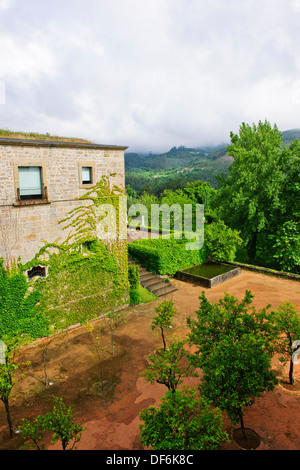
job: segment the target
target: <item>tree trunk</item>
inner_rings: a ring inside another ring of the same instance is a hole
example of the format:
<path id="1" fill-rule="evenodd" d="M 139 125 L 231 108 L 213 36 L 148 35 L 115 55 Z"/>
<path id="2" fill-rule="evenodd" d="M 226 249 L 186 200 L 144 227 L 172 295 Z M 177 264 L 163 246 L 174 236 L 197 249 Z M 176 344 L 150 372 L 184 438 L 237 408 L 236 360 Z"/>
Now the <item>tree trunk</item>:
<path id="1" fill-rule="evenodd" d="M 46 351 L 47 350 L 43 349 L 43 362 L 44 372 L 45 382 L 45 386 L 48 386 L 48 377 L 47 373 L 46 356 Z"/>
<path id="2" fill-rule="evenodd" d="M 162 340 L 163 338 L 164 352 L 166 349 L 166 345 L 164 335 L 163 329 L 161 326 Z"/>
<path id="3" fill-rule="evenodd" d="M 291 357 L 290 362 L 289 377 L 290 384 L 292 385 L 294 384 L 293 371 L 293 361 Z"/>
<path id="4" fill-rule="evenodd" d="M 13 427 L 12 420 L 10 412 L 8 397 L 3 400 L 4 403 L 7 417 L 7 421 L 9 426 L 10 438 L 13 438 Z"/>
<path id="5" fill-rule="evenodd" d="M 247 440 L 247 438 L 244 426 L 243 420 L 243 416 L 244 415 L 240 414 L 240 421 L 241 427 L 243 434 L 244 439 Z"/>

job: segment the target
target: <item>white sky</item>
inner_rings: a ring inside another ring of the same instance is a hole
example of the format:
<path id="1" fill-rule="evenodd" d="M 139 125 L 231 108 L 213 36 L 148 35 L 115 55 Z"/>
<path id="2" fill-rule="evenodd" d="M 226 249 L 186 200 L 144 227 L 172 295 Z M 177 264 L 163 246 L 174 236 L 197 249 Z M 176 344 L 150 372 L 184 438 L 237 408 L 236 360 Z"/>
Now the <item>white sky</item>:
<path id="1" fill-rule="evenodd" d="M 128 145 L 130 151 L 161 152 L 178 145 L 199 146 L 229 142 L 231 131 L 237 132 L 242 122 L 252 123 L 267 119 L 281 130 L 300 128 L 300 0 L 50 0 L 0 0 L 0 128 L 86 138 L 98 143 Z"/>

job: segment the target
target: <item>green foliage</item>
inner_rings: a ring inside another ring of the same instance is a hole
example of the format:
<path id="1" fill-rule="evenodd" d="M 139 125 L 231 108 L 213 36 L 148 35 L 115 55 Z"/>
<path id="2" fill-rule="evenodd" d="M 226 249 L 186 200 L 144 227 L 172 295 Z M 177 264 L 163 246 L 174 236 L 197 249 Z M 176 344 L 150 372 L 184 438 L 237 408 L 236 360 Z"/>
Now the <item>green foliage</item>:
<path id="1" fill-rule="evenodd" d="M 235 297 L 225 293 L 223 298 L 215 302 L 210 302 L 203 291 L 199 298 L 200 302 L 199 310 L 196 311 L 196 320 L 188 316 L 187 323 L 190 328 L 189 338 L 192 344 L 196 345 L 198 349 L 195 358 L 199 357 L 203 354 L 209 354 L 215 345 L 230 334 L 233 337 L 239 339 L 244 335 L 250 333 L 259 338 L 263 341 L 265 348 L 270 354 L 274 351 L 277 334 L 277 330 L 272 312 L 269 311 L 270 305 L 258 311 L 252 302 L 254 297 L 250 291 L 246 291 L 244 298 L 240 301 Z"/>
<path id="2" fill-rule="evenodd" d="M 143 266 L 152 272 L 163 275 L 163 274 L 174 275 L 178 270 L 189 267 L 194 264 L 200 264 L 208 259 L 208 253 L 205 246 L 200 250 L 187 250 L 186 248 L 187 240 L 183 239 L 178 240 L 173 238 L 168 239 L 162 237 L 157 239 L 137 240 L 128 245 L 128 250 L 131 256 L 139 262 Z"/>
<path id="3" fill-rule="evenodd" d="M 300 222 L 300 146 L 297 140 L 291 143 L 289 147 L 282 148 L 282 134 L 274 124 L 273 128 L 268 121 L 260 122 L 256 125 L 241 124 L 238 136 L 231 132 L 231 144 L 228 148 L 228 153 L 235 158 L 229 169 L 227 177 L 223 176 L 218 177 L 220 186 L 213 203 L 214 207 L 218 209 L 220 216 L 228 226 L 234 229 L 240 230 L 244 244 L 247 248 L 251 263 L 255 262 L 257 255 L 265 262 L 272 258 L 279 268 L 294 269 L 295 263 L 299 256 L 299 250 L 295 224 Z M 269 234 L 274 235 L 273 247 L 269 245 Z M 283 245 L 287 242 L 286 249 Z"/>
<path id="4" fill-rule="evenodd" d="M 186 340 L 175 340 L 171 342 L 166 350 L 158 350 L 153 354 L 148 356 L 149 367 L 141 374 L 145 379 L 151 383 L 157 382 L 157 383 L 165 385 L 169 390 L 175 391 L 179 384 L 183 383 L 183 378 L 188 377 L 196 377 L 198 375 L 194 367 L 189 363 L 188 359 L 189 355 L 185 349 Z"/>
<path id="5" fill-rule="evenodd" d="M 174 302 L 170 300 L 168 301 L 166 300 L 162 302 L 154 309 L 157 315 L 155 315 L 151 324 L 151 327 L 153 331 L 156 327 L 160 328 L 164 346 L 164 350 L 166 350 L 165 335 L 164 330 L 172 327 L 171 320 L 176 313 Z"/>
<path id="6" fill-rule="evenodd" d="M 24 419 L 20 429 L 22 435 L 25 441 L 25 448 L 31 448 L 35 446 L 39 449 L 44 448 L 39 444 L 46 432 L 52 432 L 52 438 L 51 443 L 54 444 L 58 441 L 61 442 L 63 450 L 71 450 L 76 449 L 76 445 L 80 440 L 82 431 L 84 431 L 84 427 L 76 423 L 75 420 L 73 410 L 74 406 L 72 405 L 68 408 L 60 397 L 53 400 L 54 403 L 52 412 L 49 412 L 44 415 L 38 415 L 32 422 L 28 420 Z"/>
<path id="7" fill-rule="evenodd" d="M 140 303 L 141 301 L 141 295 L 139 289 L 140 284 L 139 275 L 139 267 L 129 263 L 128 268 L 128 279 L 130 287 L 129 293 L 130 305 L 136 305 Z"/>
<path id="8" fill-rule="evenodd" d="M 34 420 L 23 419 L 20 427 L 20 431 L 23 439 L 24 439 L 24 443 L 21 447 L 22 450 L 28 450 L 32 449 L 43 450 L 45 449 L 45 444 L 41 443 L 46 433 L 44 416 L 38 415 Z"/>
<path id="9" fill-rule="evenodd" d="M 151 407 L 147 410 L 142 410 L 139 415 L 142 422 L 140 426 L 141 441 L 144 446 L 150 446 L 155 450 L 215 450 L 222 444 L 229 441 L 227 433 L 223 431 L 223 421 L 221 413 L 218 409 L 211 410 L 210 405 L 204 398 L 196 396 L 196 390 L 193 388 L 185 388 L 183 390 L 167 391 L 159 407 Z"/>
<path id="10" fill-rule="evenodd" d="M 239 235 L 239 232 L 228 227 L 227 227 L 223 221 L 218 221 L 205 226 L 205 243 L 208 251 L 210 255 L 214 261 L 230 261 L 228 262 L 234 261 L 237 249 L 242 243 L 242 240 Z"/>
<path id="11" fill-rule="evenodd" d="M 138 289 L 140 284 L 139 273 L 139 266 L 133 264 L 129 264 L 128 267 L 128 278 L 130 289 L 136 290 Z"/>
<path id="12" fill-rule="evenodd" d="M 256 397 L 267 390 L 272 390 L 278 382 L 271 368 L 271 358 L 276 349 L 276 345 L 278 330 L 275 323 L 273 313 L 268 310 L 270 306 L 258 310 L 252 305 L 253 295 L 247 290 L 245 296 L 241 301 L 225 293 L 224 298 L 216 302 L 210 302 L 203 291 L 200 300 L 200 307 L 196 314 L 196 321 L 189 316 L 187 323 L 191 330 L 189 336 L 190 342 L 198 348 L 191 360 L 193 364 L 201 368 L 203 373 L 200 389 L 202 394 L 212 401 L 214 405 L 226 411 L 234 424 L 240 418 L 243 429 L 242 418 L 245 408 L 252 405 Z"/>
<path id="13" fill-rule="evenodd" d="M 245 408 L 250 406 L 255 402 L 255 398 L 259 396 L 263 393 L 274 389 L 278 382 L 274 373 L 271 369 L 271 359 L 266 350 L 263 340 L 250 333 L 243 334 L 241 337 L 237 337 L 233 334 L 228 334 L 215 343 L 213 348 L 200 356 L 199 363 L 203 373 L 200 389 L 200 393 L 208 399 L 212 401 L 214 405 L 226 411 L 232 423 L 237 423 L 241 418 L 241 424 Z"/>
<path id="14" fill-rule="evenodd" d="M 300 224 L 292 221 L 288 221 L 283 224 L 274 235 L 270 235 L 270 239 L 272 242 L 272 246 L 273 256 L 277 261 L 278 265 L 280 269 L 286 272 L 291 272 L 300 274 Z"/>
<path id="15" fill-rule="evenodd" d="M 141 295 L 139 291 L 139 289 L 130 289 L 129 294 L 130 305 L 135 306 L 133 305 L 137 305 L 141 303 Z"/>
<path id="16" fill-rule="evenodd" d="M 21 347 L 28 341 L 28 337 L 16 335 L 14 337 L 8 336 L 3 336 L 2 338 L 4 351 L 2 351 L 3 355 L 0 365 L 0 398 L 5 407 L 8 425 L 9 425 L 10 437 L 13 438 L 13 424 L 11 415 L 9 402 L 12 390 L 14 386 L 22 377 L 20 374 L 18 378 L 16 376 L 16 370 L 21 369 L 30 363 L 28 362 L 22 364 L 15 362 L 15 358 L 19 352 Z"/>
<path id="17" fill-rule="evenodd" d="M 273 312 L 275 324 L 278 330 L 278 333 L 276 347 L 276 351 L 282 356 L 278 359 L 285 364 L 289 358 L 290 363 L 289 378 L 292 386 L 294 382 L 293 373 L 293 366 L 292 355 L 294 352 L 292 345 L 294 341 L 300 340 L 300 318 L 298 313 L 293 305 L 289 302 L 284 302 Z"/>
<path id="18" fill-rule="evenodd" d="M 63 243 L 45 243 L 32 261 L 26 265 L 24 269 L 40 264 L 48 267 L 48 276 L 39 282 L 39 291 L 40 295 L 39 310 L 44 316 L 51 327 L 52 331 L 64 329 L 76 323 L 83 323 L 125 303 L 128 298 L 128 279 L 127 240 L 119 239 L 120 223 L 124 214 L 120 214 L 119 201 L 121 189 L 115 186 L 110 187 L 110 178 L 103 177 L 96 185 L 79 199 L 82 203 L 69 212 L 64 220 L 59 221 L 64 230 L 69 230 L 68 236 Z M 116 234 L 117 238 L 112 241 L 99 239 L 98 234 L 99 223 L 105 218 L 100 209 L 103 204 L 109 204 L 115 209 L 116 217 Z"/>
<path id="19" fill-rule="evenodd" d="M 10 269 L 4 267 L 3 260 L 0 258 L 0 339 L 5 335 L 13 337 L 19 333 L 30 334 L 33 340 L 46 334 L 46 327 L 44 317 L 38 307 L 38 303 L 40 299 L 38 284 L 33 283 L 29 283 L 20 266 L 15 265 Z"/>

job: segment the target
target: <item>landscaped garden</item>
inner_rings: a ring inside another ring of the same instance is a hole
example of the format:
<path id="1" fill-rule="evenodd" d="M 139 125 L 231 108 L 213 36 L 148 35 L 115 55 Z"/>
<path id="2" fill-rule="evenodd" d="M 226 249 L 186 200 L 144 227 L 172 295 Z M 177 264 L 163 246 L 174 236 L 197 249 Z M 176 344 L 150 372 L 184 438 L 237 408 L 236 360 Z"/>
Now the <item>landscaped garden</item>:
<path id="1" fill-rule="evenodd" d="M 0 411 L 1 433 L 1 449 L 18 449 L 24 442 L 21 433 L 15 434 L 20 427 L 24 418 L 33 420 L 39 415 L 46 415 L 53 411 L 53 397 L 61 397 L 67 407 L 73 406 L 75 422 L 84 427 L 77 449 L 143 449 L 139 427 L 141 421 L 139 413 L 154 405 L 158 407 L 167 390 L 165 385 L 147 380 L 143 375 L 149 366 L 149 355 L 163 349 L 160 327 L 151 328 L 156 314 L 155 310 L 163 301 L 159 300 L 130 307 L 121 312 L 125 321 L 120 323 L 114 334 L 114 352 L 112 348 L 112 331 L 108 322 L 103 319 L 85 326 L 81 326 L 55 338 L 49 343 L 38 343 L 23 350 L 17 363 L 31 362 L 22 369 L 16 371 L 16 378 L 23 376 L 13 387 L 10 399 L 10 408 L 14 426 L 14 436 L 10 438 L 4 405 Z M 294 385 L 289 385 L 289 362 L 284 365 L 279 361 L 280 353 L 272 356 L 271 369 L 279 381 L 271 391 L 263 390 L 251 406 L 246 407 L 243 417 L 245 429 L 253 430 L 259 437 L 259 449 L 299 449 L 300 436 L 297 424 L 300 417 L 299 365 L 294 367 Z M 287 300 L 296 305 L 300 297 L 300 284 L 296 282 L 244 271 L 239 277 L 226 282 L 226 292 L 242 301 L 248 288 L 254 296 L 253 304 L 260 311 L 270 302 L 274 311 Z M 176 339 L 184 339 L 191 330 L 187 323 L 187 317 L 196 320 L 200 304 L 199 297 L 203 289 L 209 302 L 214 303 L 224 297 L 224 284 L 209 290 L 172 279 L 178 290 L 166 298 L 174 303 L 176 314 L 170 318 L 172 328 L 165 330 L 165 340 L 167 344 Z M 223 409 L 223 428 L 231 440 L 220 445 L 220 449 L 241 449 L 234 437 L 234 430 L 240 427 L 239 423 L 233 424 Z M 198 370 L 200 377 L 184 377 L 184 385 L 198 387 L 205 371 Z M 42 441 L 47 449 L 62 449 L 60 440 L 51 445 L 51 433 L 47 432 Z M 97 336 L 100 323 L 101 349 L 97 348 Z M 196 346 L 192 346 L 191 351 L 195 352 Z M 48 381 L 46 386 L 45 369 Z M 296 309 L 299 315 L 299 304 Z"/>
<path id="2" fill-rule="evenodd" d="M 120 224 L 115 228 L 119 234 L 121 222 L 118 201 L 119 188 L 110 188 L 109 179 L 105 178 L 82 198 L 83 205 L 71 211 L 63 222 L 73 231 L 64 243 L 45 243 L 35 258 L 25 265 L 20 263 L 9 269 L 0 263 L 0 360 L 0 395 L 3 405 L 0 409 L 0 449 L 22 448 L 136 450 L 152 448 L 156 450 L 241 449 L 300 449 L 300 433 L 297 425 L 300 417 L 300 369 L 298 355 L 300 340 L 300 307 L 298 206 L 292 214 L 288 211 L 286 194 L 299 195 L 299 186 L 291 183 L 297 178 L 289 165 L 299 162 L 299 142 L 281 153 L 277 199 L 270 190 L 265 193 L 272 199 L 267 205 L 260 200 L 253 206 L 251 193 L 244 197 L 244 180 L 236 190 L 238 207 L 228 209 L 225 200 L 232 196 L 227 180 L 221 180 L 221 187 L 205 214 L 204 244 L 199 250 L 186 250 L 186 238 L 177 238 L 174 214 L 171 218 L 171 234 L 157 239 L 139 240 L 129 244 L 122 238 L 109 243 L 98 239 L 98 204 L 105 202 L 111 205 Z M 210 261 L 234 263 L 237 253 L 241 262 L 242 252 L 253 265 L 238 265 L 239 275 L 211 288 L 171 278 L 177 290 L 160 300 L 140 287 L 138 268 L 128 264 L 127 251 L 133 258 L 150 271 L 168 278 L 181 270 Z M 248 165 L 244 168 L 244 156 L 257 159 L 251 145 L 257 145 L 261 160 L 269 169 L 274 167 L 268 146 L 261 145 L 261 134 L 273 135 L 278 155 L 281 142 L 276 128 L 260 123 L 258 130 L 241 127 L 240 138 L 233 135 L 231 149 L 237 156 L 228 177 L 249 176 Z M 23 272 L 40 264 L 47 269 L 47 277 L 28 281 Z M 189 188 L 193 209 L 207 193 L 207 188 L 201 184 Z M 183 207 L 187 200 L 187 194 L 164 194 L 168 204 L 182 196 Z M 268 259 L 266 271 L 253 264 L 263 256 Z M 276 226 L 275 215 L 281 220 L 281 229 Z M 275 272 L 276 267 L 289 273 Z M 265 181 L 260 191 L 264 197 Z M 245 150 L 244 139 L 251 148 Z M 217 202 L 222 203 L 218 212 Z"/>

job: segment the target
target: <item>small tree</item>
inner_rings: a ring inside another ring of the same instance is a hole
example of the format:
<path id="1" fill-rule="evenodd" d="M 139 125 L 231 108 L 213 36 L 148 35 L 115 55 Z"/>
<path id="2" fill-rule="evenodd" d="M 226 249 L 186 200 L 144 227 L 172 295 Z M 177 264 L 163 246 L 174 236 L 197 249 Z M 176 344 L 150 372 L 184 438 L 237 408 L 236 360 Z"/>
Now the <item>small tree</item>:
<path id="1" fill-rule="evenodd" d="M 45 423 L 45 419 L 43 415 L 39 415 L 33 420 L 23 419 L 21 424 L 19 428 L 22 436 L 24 440 L 24 443 L 21 448 L 26 450 L 29 449 L 37 448 L 37 450 L 45 450 L 45 445 L 40 443 L 45 436 L 46 430 Z"/>
<path id="2" fill-rule="evenodd" d="M 94 348 L 94 352 L 96 353 L 98 359 L 100 372 L 100 377 L 102 392 L 104 383 L 103 378 L 103 363 L 102 365 L 103 357 L 103 353 L 106 352 L 106 348 L 101 344 L 102 342 L 100 335 L 101 331 L 101 326 L 99 322 L 97 325 L 91 323 L 87 323 L 83 326 L 85 326 L 90 334 Z"/>
<path id="3" fill-rule="evenodd" d="M 214 348 L 217 343 L 229 335 L 236 339 L 240 338 L 245 334 L 251 333 L 256 337 L 262 339 L 265 347 L 270 354 L 275 351 L 275 344 L 278 332 L 274 320 L 274 315 L 269 311 L 270 305 L 257 311 L 252 302 L 254 297 L 250 291 L 246 291 L 244 298 L 240 301 L 236 298 L 226 293 L 223 298 L 215 302 L 210 302 L 206 297 L 205 292 L 199 297 L 200 301 L 200 306 L 198 311 L 196 311 L 196 320 L 188 316 L 187 323 L 190 328 L 189 338 L 191 343 L 197 346 L 198 349 L 194 356 L 193 361 L 197 361 L 197 357 L 201 354 L 209 354 Z"/>
<path id="4" fill-rule="evenodd" d="M 195 377 L 198 375 L 194 367 L 189 363 L 188 358 L 189 356 L 184 347 L 186 343 L 186 340 L 176 340 L 171 342 L 168 349 L 162 351 L 160 350 L 156 351 L 153 355 L 148 356 L 149 366 L 141 375 L 146 378 L 146 380 L 152 383 L 156 382 L 165 386 L 174 393 L 178 386 L 183 382 L 183 378 L 192 376 Z M 186 364 L 182 364 L 185 360 Z"/>
<path id="5" fill-rule="evenodd" d="M 54 400 L 53 412 L 49 412 L 44 415 L 39 415 L 32 421 L 23 418 L 23 423 L 20 427 L 21 434 L 22 434 L 25 441 L 24 447 L 31 448 L 36 446 L 38 450 L 44 449 L 44 445 L 40 446 L 40 442 L 43 438 L 46 432 L 52 432 L 52 438 L 51 443 L 54 444 L 58 441 L 61 441 L 63 451 L 64 450 L 72 450 L 76 448 L 75 446 L 80 440 L 82 431 L 84 431 L 84 427 L 76 423 L 75 423 L 73 411 L 74 406 L 72 404 L 68 409 L 67 407 L 61 398 L 55 397 Z"/>
<path id="6" fill-rule="evenodd" d="M 211 410 L 210 405 L 205 399 L 196 397 L 196 389 L 185 387 L 183 390 L 167 391 L 159 407 L 151 407 L 147 410 L 142 410 L 139 415 L 142 422 L 139 426 L 140 428 L 141 441 L 144 446 L 150 446 L 155 450 L 213 450 L 218 448 L 221 444 L 229 441 L 227 433 L 222 429 L 223 425 L 223 420 L 221 412 L 217 409 Z"/>
<path id="7" fill-rule="evenodd" d="M 238 231 L 226 226 L 224 222 L 219 220 L 219 221 L 206 225 L 205 230 L 205 243 L 211 257 L 215 261 L 226 261 L 230 262 L 234 261 L 236 253 L 237 248 L 242 244 L 242 240 L 239 235 Z"/>
<path id="8" fill-rule="evenodd" d="M 255 398 L 259 396 L 266 391 L 273 390 L 275 386 L 278 382 L 275 375 L 271 370 L 271 358 L 266 351 L 264 343 L 262 339 L 256 337 L 252 334 L 245 334 L 239 338 L 234 336 L 229 333 L 226 337 L 224 336 L 211 350 L 201 354 L 199 360 L 199 364 L 203 372 L 202 382 L 200 386 L 200 393 L 208 399 L 212 401 L 213 405 L 227 412 L 232 423 L 237 423 L 239 419 L 245 440 L 247 438 L 243 421 L 243 416 L 245 408 L 250 406 L 255 402 Z"/>
<path id="9" fill-rule="evenodd" d="M 280 358 L 281 362 L 286 363 L 288 359 L 290 360 L 289 379 L 291 385 L 295 384 L 294 383 L 293 372 L 293 361 L 292 356 L 295 351 L 293 350 L 292 346 L 294 341 L 300 340 L 300 316 L 296 311 L 293 305 L 289 302 L 284 302 L 273 312 L 275 321 L 278 331 L 277 352 L 283 356 Z"/>
<path id="10" fill-rule="evenodd" d="M 174 308 L 174 304 L 173 301 L 163 301 L 163 302 L 159 304 L 157 308 L 154 309 L 157 314 L 158 312 L 158 315 L 154 316 L 154 318 L 151 325 L 153 331 L 156 327 L 160 327 L 163 342 L 164 350 L 165 352 L 166 348 L 165 335 L 164 330 L 171 327 L 171 319 L 175 314 L 176 312 Z"/>
<path id="11" fill-rule="evenodd" d="M 104 323 L 108 326 L 111 335 L 111 339 L 112 355 L 114 355 L 115 339 L 115 334 L 117 330 L 122 324 L 126 323 L 125 317 L 124 313 L 122 313 L 110 312 L 104 319 Z"/>
<path id="12" fill-rule="evenodd" d="M 22 337 L 18 335 L 14 338 L 10 338 L 5 335 L 2 340 L 5 345 L 5 356 L 2 360 L 0 364 L 0 399 L 4 404 L 6 412 L 7 420 L 9 426 L 10 438 L 14 437 L 13 436 L 13 425 L 9 401 L 12 390 L 15 384 L 23 377 L 22 375 L 17 378 L 15 372 L 18 369 L 30 364 L 29 362 L 23 363 L 16 363 L 15 359 L 20 349 L 25 343 L 28 339 L 26 336 Z"/>

